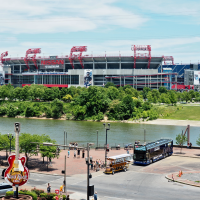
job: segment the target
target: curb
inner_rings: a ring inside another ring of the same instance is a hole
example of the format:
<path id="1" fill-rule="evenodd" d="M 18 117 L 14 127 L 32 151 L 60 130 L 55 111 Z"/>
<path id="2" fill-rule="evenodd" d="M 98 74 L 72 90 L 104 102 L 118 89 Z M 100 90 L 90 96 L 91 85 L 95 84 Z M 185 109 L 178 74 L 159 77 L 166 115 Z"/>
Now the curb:
<path id="1" fill-rule="evenodd" d="M 166 179 L 171 180 L 172 182 L 176 182 L 187 185 L 198 187 L 200 187 L 199 185 L 192 184 L 188 183 L 182 181 L 176 180 L 172 181 L 172 180 L 172 179 L 168 177 L 168 175 L 165 176 Z"/>

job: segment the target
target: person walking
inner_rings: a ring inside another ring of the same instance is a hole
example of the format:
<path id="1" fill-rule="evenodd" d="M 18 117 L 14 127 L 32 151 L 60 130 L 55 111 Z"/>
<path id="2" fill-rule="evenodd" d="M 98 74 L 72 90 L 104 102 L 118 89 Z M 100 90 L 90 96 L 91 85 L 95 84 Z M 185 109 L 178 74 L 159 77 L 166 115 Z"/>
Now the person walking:
<path id="1" fill-rule="evenodd" d="M 74 150 L 74 158 L 76 158 L 76 150 Z"/>
<path id="2" fill-rule="evenodd" d="M 94 196 L 94 200 L 97 200 L 97 192 L 95 192 Z"/>
<path id="3" fill-rule="evenodd" d="M 60 195 L 62 195 L 64 184 L 60 186 L 60 190 L 58 191 L 60 191 Z"/>
<path id="4" fill-rule="evenodd" d="M 84 158 L 85 150 L 83 148 L 82 153 L 82 158 Z"/>
<path id="5" fill-rule="evenodd" d="M 68 150 L 68 159 L 70 155 L 70 150 Z"/>
<path id="6" fill-rule="evenodd" d="M 47 188 L 47 193 L 50 193 L 51 191 L 51 187 L 49 182 Z"/>

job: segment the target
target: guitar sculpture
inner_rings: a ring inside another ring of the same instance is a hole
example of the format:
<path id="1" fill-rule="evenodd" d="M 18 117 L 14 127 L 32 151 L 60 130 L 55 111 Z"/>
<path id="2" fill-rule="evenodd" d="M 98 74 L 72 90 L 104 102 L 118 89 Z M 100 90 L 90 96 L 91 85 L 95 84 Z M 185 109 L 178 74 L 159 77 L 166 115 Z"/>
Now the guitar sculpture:
<path id="1" fill-rule="evenodd" d="M 14 186 L 20 186 L 25 184 L 28 180 L 29 175 L 29 171 L 28 169 L 25 165 L 26 161 L 26 157 L 24 156 L 20 158 L 19 157 L 19 131 L 16 131 L 16 139 L 15 143 L 16 155 L 10 155 L 8 159 L 9 166 L 5 172 L 4 175 L 5 180 L 11 185 Z"/>

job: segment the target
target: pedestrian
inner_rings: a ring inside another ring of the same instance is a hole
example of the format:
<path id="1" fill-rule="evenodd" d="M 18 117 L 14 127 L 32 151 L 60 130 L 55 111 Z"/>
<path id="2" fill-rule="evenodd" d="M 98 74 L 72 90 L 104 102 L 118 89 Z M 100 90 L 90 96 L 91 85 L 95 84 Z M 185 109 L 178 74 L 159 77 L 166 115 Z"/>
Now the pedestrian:
<path id="1" fill-rule="evenodd" d="M 64 184 L 60 186 L 60 195 L 62 195 Z"/>
<path id="2" fill-rule="evenodd" d="M 85 150 L 83 148 L 82 153 L 82 158 L 84 158 Z"/>
<path id="3" fill-rule="evenodd" d="M 91 170 L 93 170 L 93 161 L 91 161 Z"/>
<path id="4" fill-rule="evenodd" d="M 95 190 L 94 199 L 95 200 L 97 200 L 97 192 Z"/>
<path id="5" fill-rule="evenodd" d="M 192 144 L 192 143 L 190 143 L 189 147 L 191 150 Z"/>
<path id="6" fill-rule="evenodd" d="M 68 194 L 66 200 L 70 200 L 69 196 Z"/>
<path id="7" fill-rule="evenodd" d="M 70 150 L 68 150 L 68 159 L 70 155 Z"/>
<path id="8" fill-rule="evenodd" d="M 94 172 L 96 168 L 95 160 L 93 163 L 94 163 L 93 168 L 94 166 Z"/>
<path id="9" fill-rule="evenodd" d="M 74 158 L 76 158 L 76 150 L 74 150 Z"/>
<path id="10" fill-rule="evenodd" d="M 187 148 L 191 147 L 190 146 L 189 142 L 188 144 L 187 142 Z"/>
<path id="11" fill-rule="evenodd" d="M 127 154 L 129 154 L 129 150 L 127 148 Z"/>
<path id="12" fill-rule="evenodd" d="M 99 168 L 101 168 L 101 160 L 99 158 Z"/>
<path id="13" fill-rule="evenodd" d="M 47 193 L 50 193 L 51 191 L 51 187 L 49 182 L 47 188 Z"/>

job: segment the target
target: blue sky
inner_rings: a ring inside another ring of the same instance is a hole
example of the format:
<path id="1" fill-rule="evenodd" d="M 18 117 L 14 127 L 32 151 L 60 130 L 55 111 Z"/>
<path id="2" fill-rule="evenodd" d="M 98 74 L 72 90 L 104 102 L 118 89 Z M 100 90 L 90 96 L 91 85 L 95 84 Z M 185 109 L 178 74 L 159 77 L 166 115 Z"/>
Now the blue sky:
<path id="1" fill-rule="evenodd" d="M 195 63 L 200 62 L 200 1 L 194 0 L 127 0 L 122 1 L 114 0 L 77 0 L 73 1 L 65 0 L 5 0 L 0 0 L 0 52 L 9 51 L 9 57 L 13 57 L 24 56 L 27 49 L 32 48 L 41 48 L 41 56 L 68 55 L 72 46 L 87 46 L 88 50 L 85 54 L 101 55 L 106 53 L 108 55 L 118 55 L 120 50 L 121 55 L 133 55 L 131 49 L 131 45 L 137 44 L 144 45 L 151 45 L 152 51 L 152 56 L 157 55 L 173 56 L 175 63 Z"/>

